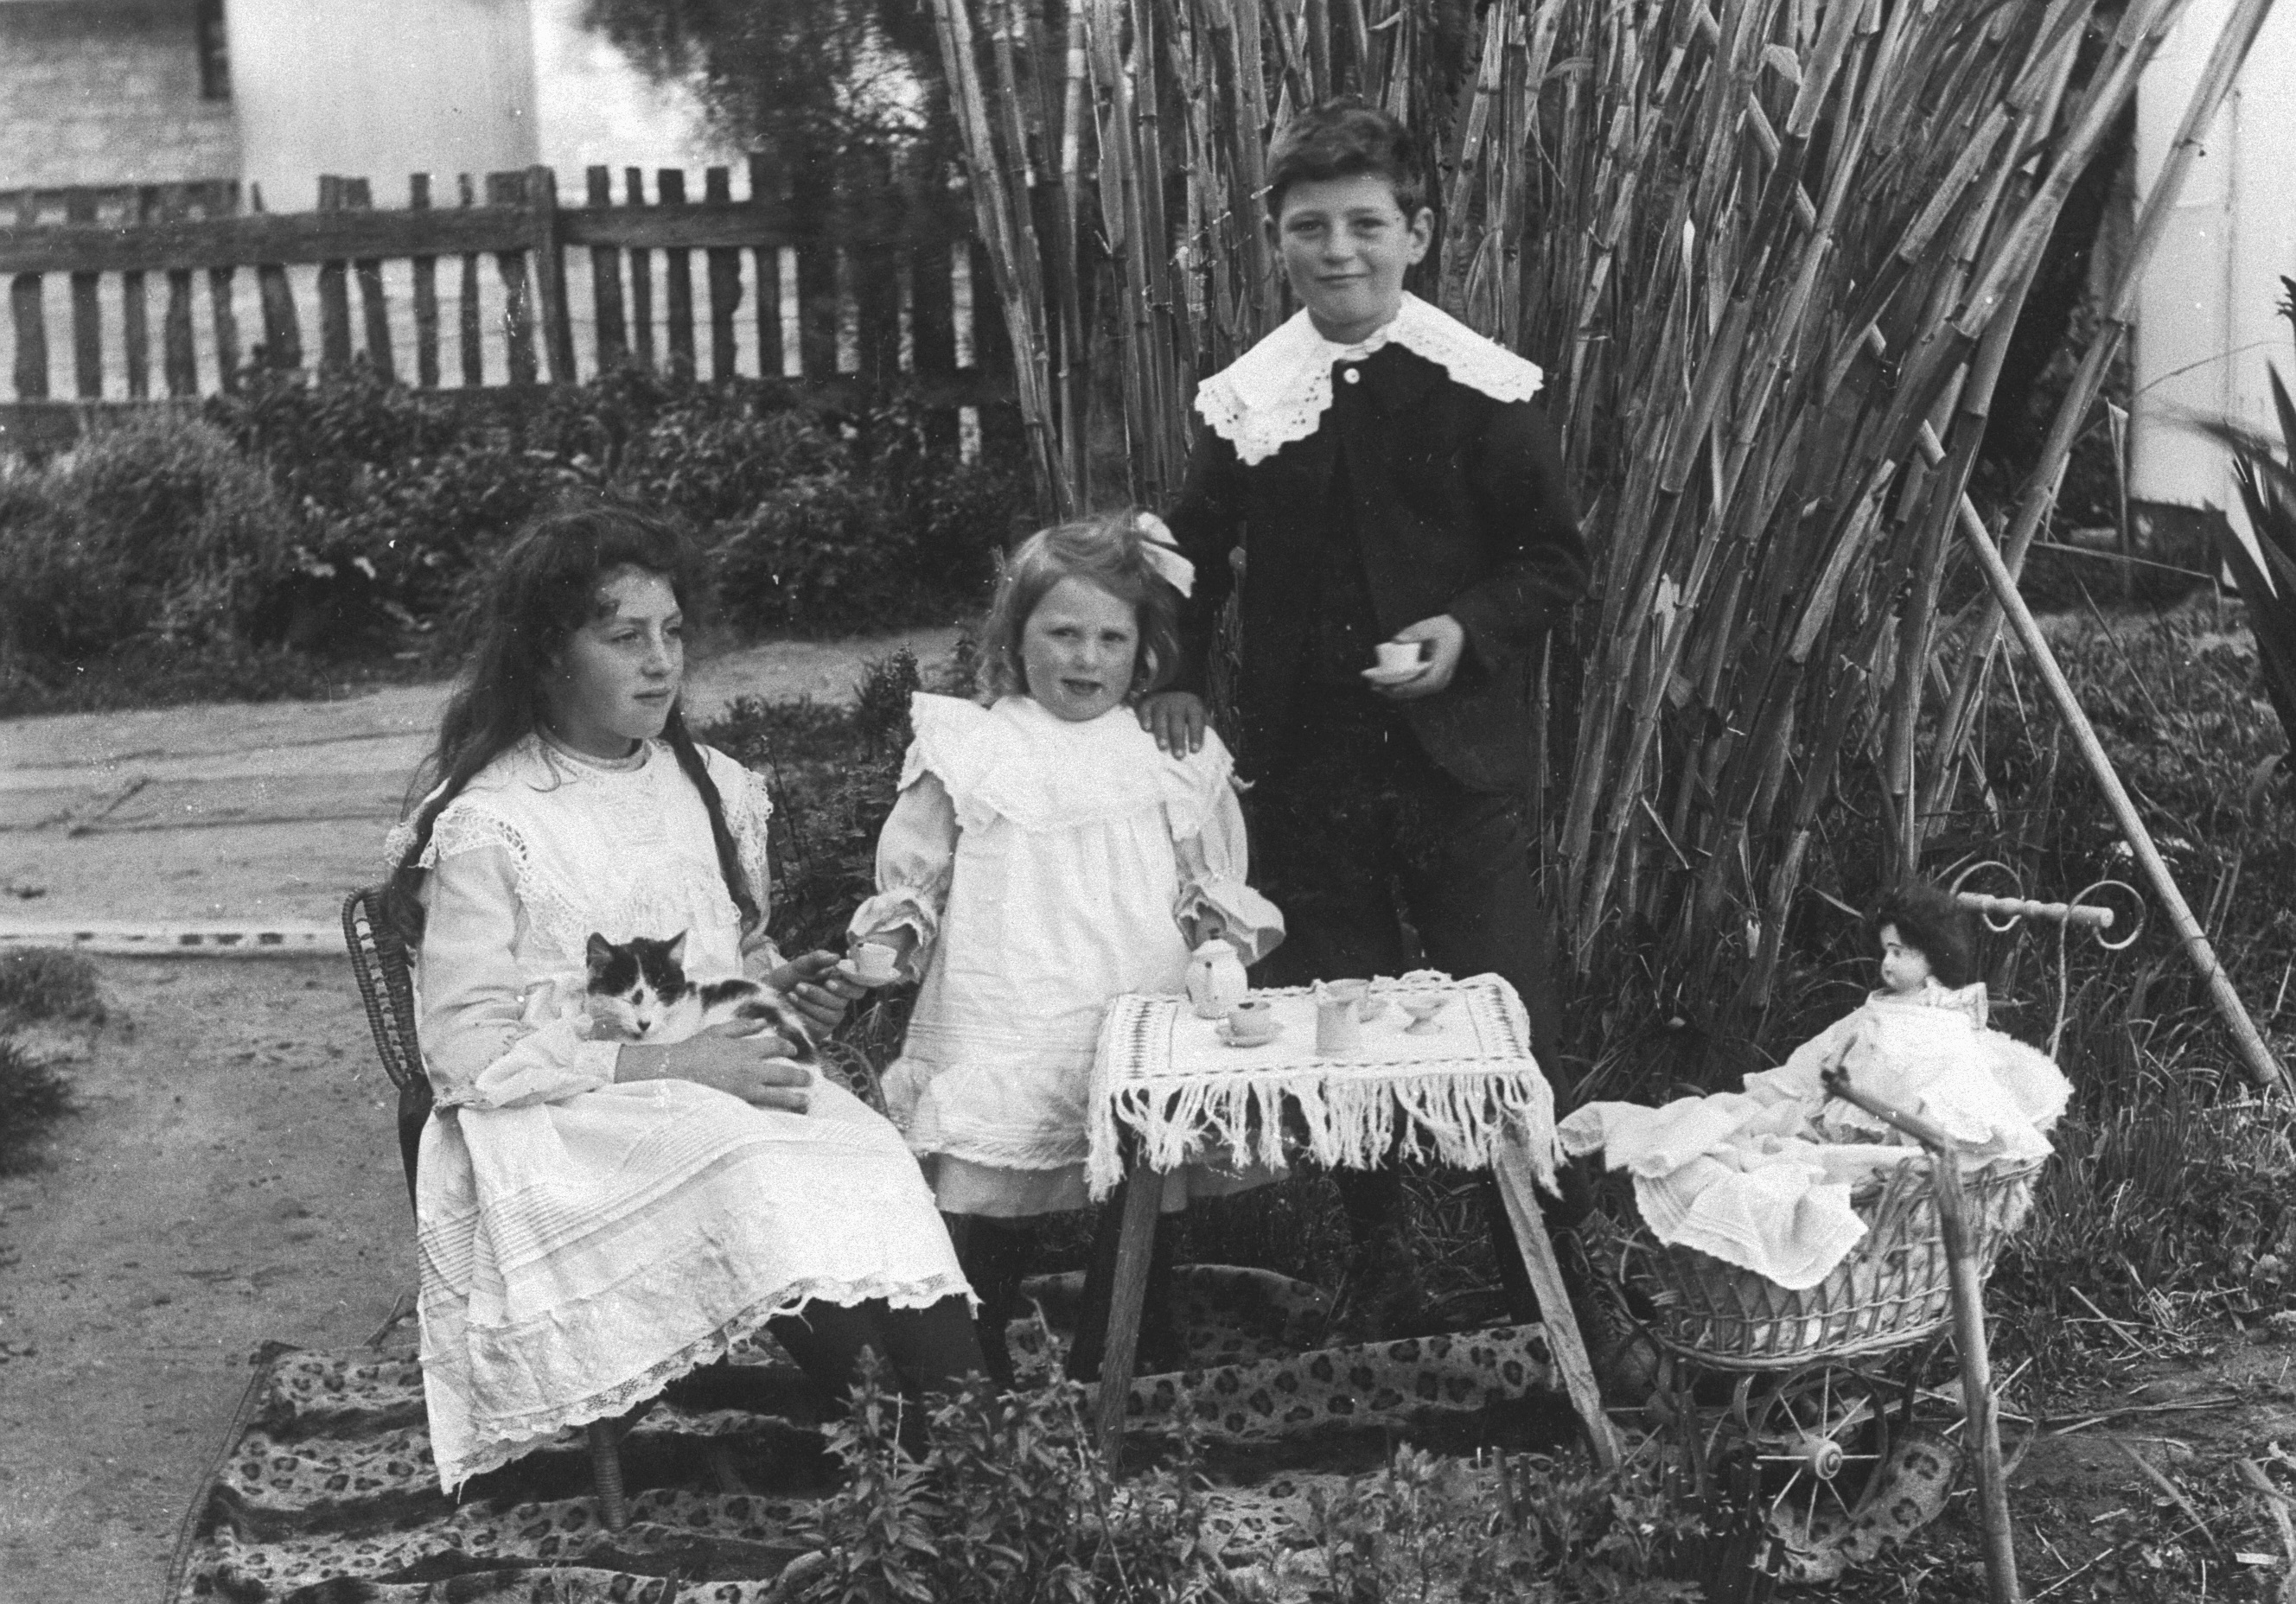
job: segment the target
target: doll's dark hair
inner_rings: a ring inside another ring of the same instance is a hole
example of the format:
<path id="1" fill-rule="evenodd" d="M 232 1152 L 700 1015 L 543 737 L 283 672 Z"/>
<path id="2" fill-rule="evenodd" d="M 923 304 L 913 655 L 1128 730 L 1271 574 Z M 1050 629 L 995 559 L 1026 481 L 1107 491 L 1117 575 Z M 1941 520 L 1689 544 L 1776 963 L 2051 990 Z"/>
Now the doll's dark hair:
<path id="1" fill-rule="evenodd" d="M 1004 562 L 994 598 L 981 629 L 981 685 L 988 699 L 1028 692 L 1021 642 L 1028 620 L 1046 594 L 1064 578 L 1081 578 L 1134 608 L 1139 643 L 1128 699 L 1137 699 L 1162 687 L 1177 673 L 1180 593 L 1152 564 L 1148 549 L 1162 528 L 1145 525 L 1137 511 L 1128 509 L 1093 515 L 1042 530 L 1024 541 Z"/>
<path id="2" fill-rule="evenodd" d="M 1350 95 L 1328 101 L 1298 114 L 1275 135 L 1268 151 L 1266 200 L 1268 218 L 1280 222 L 1284 194 L 1292 184 L 1372 175 L 1386 180 L 1406 221 L 1415 217 L 1425 203 L 1426 184 L 1423 155 L 1417 139 L 1399 119 Z"/>
<path id="3" fill-rule="evenodd" d="M 421 943 L 424 917 L 417 896 L 425 872 L 418 865 L 441 813 L 495 757 L 541 728 L 547 674 L 572 633 L 603 612 L 603 586 L 618 569 L 636 569 L 666 579 L 689 624 L 695 623 L 706 593 L 701 554 L 682 524 L 606 497 L 592 495 L 554 503 L 526 524 L 487 575 L 475 647 L 441 717 L 437 741 L 408 793 L 414 814 L 412 842 L 394 867 L 384 896 L 386 919 L 411 945 Z M 742 868 L 721 798 L 676 704 L 672 705 L 663 735 L 705 805 L 720 868 L 746 932 L 762 918 Z"/>
<path id="4" fill-rule="evenodd" d="M 1950 892 L 1931 883 L 1910 882 L 1890 889 L 1874 904 L 1868 925 L 1877 941 L 1884 927 L 1895 926 L 1901 942 L 1924 955 L 1936 979 L 1951 988 L 1969 985 L 1977 978 L 1977 918 L 1973 912 L 1960 905 Z"/>

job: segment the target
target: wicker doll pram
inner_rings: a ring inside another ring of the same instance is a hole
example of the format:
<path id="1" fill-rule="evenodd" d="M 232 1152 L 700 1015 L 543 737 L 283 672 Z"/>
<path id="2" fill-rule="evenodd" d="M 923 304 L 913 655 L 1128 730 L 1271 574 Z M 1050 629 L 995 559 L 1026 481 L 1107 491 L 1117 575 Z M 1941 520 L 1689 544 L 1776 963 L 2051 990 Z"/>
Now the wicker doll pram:
<path id="1" fill-rule="evenodd" d="M 1608 1271 L 1628 1313 L 1660 1346 L 1702 1366 L 1735 1371 L 1780 1370 L 1819 1361 L 1849 1360 L 1912 1346 L 1938 1333 L 1951 1319 L 1949 1270 L 1926 1157 L 1903 1164 L 1890 1178 L 1852 1194 L 1851 1204 L 1868 1231 L 1824 1281 L 1798 1291 L 1687 1247 L 1659 1243 L 1636 1219 L 1630 1227 L 1599 1211 L 1591 1222 L 1590 1246 Z M 1995 1166 L 1966 1175 L 1962 1187 L 1982 1275 L 1988 1274 L 1999 1248 L 2021 1223 L 2030 1209 L 2038 1163 Z M 1620 1213 L 1632 1218 L 1630 1198 Z"/>

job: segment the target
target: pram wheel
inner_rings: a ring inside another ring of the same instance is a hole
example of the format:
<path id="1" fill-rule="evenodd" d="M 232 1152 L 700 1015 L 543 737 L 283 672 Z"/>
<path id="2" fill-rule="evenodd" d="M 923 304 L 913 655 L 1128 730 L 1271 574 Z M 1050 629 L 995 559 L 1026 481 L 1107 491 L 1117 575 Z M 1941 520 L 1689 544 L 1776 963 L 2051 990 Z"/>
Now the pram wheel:
<path id="1" fill-rule="evenodd" d="M 1730 1415 L 1759 1468 L 1767 1524 L 1788 1551 L 1806 1552 L 1821 1546 L 1852 1522 L 1880 1489 L 1891 1446 L 1893 1403 L 1903 1395 L 1903 1384 L 1845 1365 L 1819 1363 L 1775 1376 L 1755 1374 L 1741 1377 L 1734 1391 Z"/>

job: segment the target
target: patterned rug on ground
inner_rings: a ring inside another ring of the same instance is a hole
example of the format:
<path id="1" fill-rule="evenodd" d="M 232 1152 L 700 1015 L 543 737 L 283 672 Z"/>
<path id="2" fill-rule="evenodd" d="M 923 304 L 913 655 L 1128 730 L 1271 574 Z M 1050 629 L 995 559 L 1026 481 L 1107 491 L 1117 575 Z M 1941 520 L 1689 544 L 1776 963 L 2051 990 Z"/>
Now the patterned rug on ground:
<path id="1" fill-rule="evenodd" d="M 712 1408 L 701 1396 L 656 1404 L 622 1442 L 620 1455 L 630 1494 L 630 1525 L 610 1534 L 596 1520 L 586 1441 L 578 1429 L 513 1466 L 472 1482 L 458 1503 L 439 1493 L 425 1428 L 419 1368 L 402 1329 L 376 1346 L 341 1350 L 267 1349 L 217 1472 L 188 1515 L 168 1600 L 227 1600 L 238 1604 L 591 1603 L 771 1604 L 783 1568 L 803 1551 L 791 1529 L 836 1478 L 807 1387 L 776 1347 L 764 1340 L 734 1354 L 743 1409 Z M 1454 1451 L 1564 1441 L 1573 1429 L 1540 1326 L 1508 1326 L 1362 1346 L 1320 1346 L 1327 1310 L 1323 1292 L 1267 1272 L 1210 1265 L 1182 1267 L 1175 1281 L 1193 1370 L 1136 1379 L 1127 1405 L 1136 1436 L 1168 1436 L 1184 1412 L 1194 1417 L 1211 1489 L 1209 1523 L 1231 1566 L 1253 1566 L 1306 1542 L 1308 1490 L 1376 1469 L 1399 1437 Z M 1013 1328 L 1016 1348 L 1049 1328 L 1056 1344 L 1077 1304 L 1078 1277 L 1037 1279 L 1026 1288 L 1046 1316 Z"/>

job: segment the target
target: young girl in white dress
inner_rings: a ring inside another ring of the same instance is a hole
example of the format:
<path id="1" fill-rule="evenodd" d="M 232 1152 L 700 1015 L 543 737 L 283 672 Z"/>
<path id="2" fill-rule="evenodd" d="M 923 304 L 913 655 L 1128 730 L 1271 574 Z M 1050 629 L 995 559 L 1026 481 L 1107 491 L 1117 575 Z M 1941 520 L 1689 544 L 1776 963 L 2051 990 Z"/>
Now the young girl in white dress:
<path id="1" fill-rule="evenodd" d="M 511 547 L 490 582 L 481 641 L 444 717 L 431 765 L 438 785 L 391 837 L 389 914 L 415 947 L 421 1049 L 436 1098 L 415 1165 L 422 1354 L 432 1451 L 446 1490 L 545 1443 L 562 1428 L 617 1416 L 766 1327 L 833 1398 L 842 1396 L 863 1346 L 875 1346 L 909 1394 L 947 1389 L 980 1365 L 962 1273 L 918 1167 L 896 1130 L 840 1087 L 783 1057 L 791 1044 L 739 1026 L 668 1044 L 589 1040 L 580 1011 L 543 1002 L 580 992 L 588 937 L 685 938 L 685 965 L 697 981 L 755 972 L 820 1027 L 835 1024 L 853 994 L 825 952 L 783 962 L 766 939 L 767 799 L 759 779 L 690 737 L 679 711 L 685 613 L 698 583 L 693 547 L 673 525 L 603 503 L 545 515 Z"/>
<path id="2" fill-rule="evenodd" d="M 1121 993 L 1179 991 L 1194 945 L 1221 936 L 1250 964 L 1282 939 L 1281 912 L 1244 884 L 1248 856 L 1228 753 L 1214 734 L 1195 752 L 1168 756 L 1144 727 L 1135 705 L 1177 670 L 1177 609 L 1193 576 L 1153 516 L 1118 512 L 1057 527 L 1031 536 L 1009 561 L 983 632 L 985 703 L 919 694 L 898 801 L 880 836 L 875 895 L 850 920 L 851 939 L 894 947 L 904 978 L 922 982 L 901 1055 L 885 1076 L 887 1104 L 926 1168 L 980 1305 L 980 1340 L 993 1375 L 1011 1380 L 1002 1336 L 1026 1261 L 1026 1239 L 1009 1222 L 1086 1207 L 1086 1091 L 1104 1009 Z M 1181 1207 L 1189 1193 L 1235 1190 L 1251 1179 L 1194 1170 L 1174 1174 L 1164 1207 Z M 1154 1320 L 1166 1300 L 1152 1296 L 1143 1350 L 1169 1358 L 1173 1332 Z"/>

